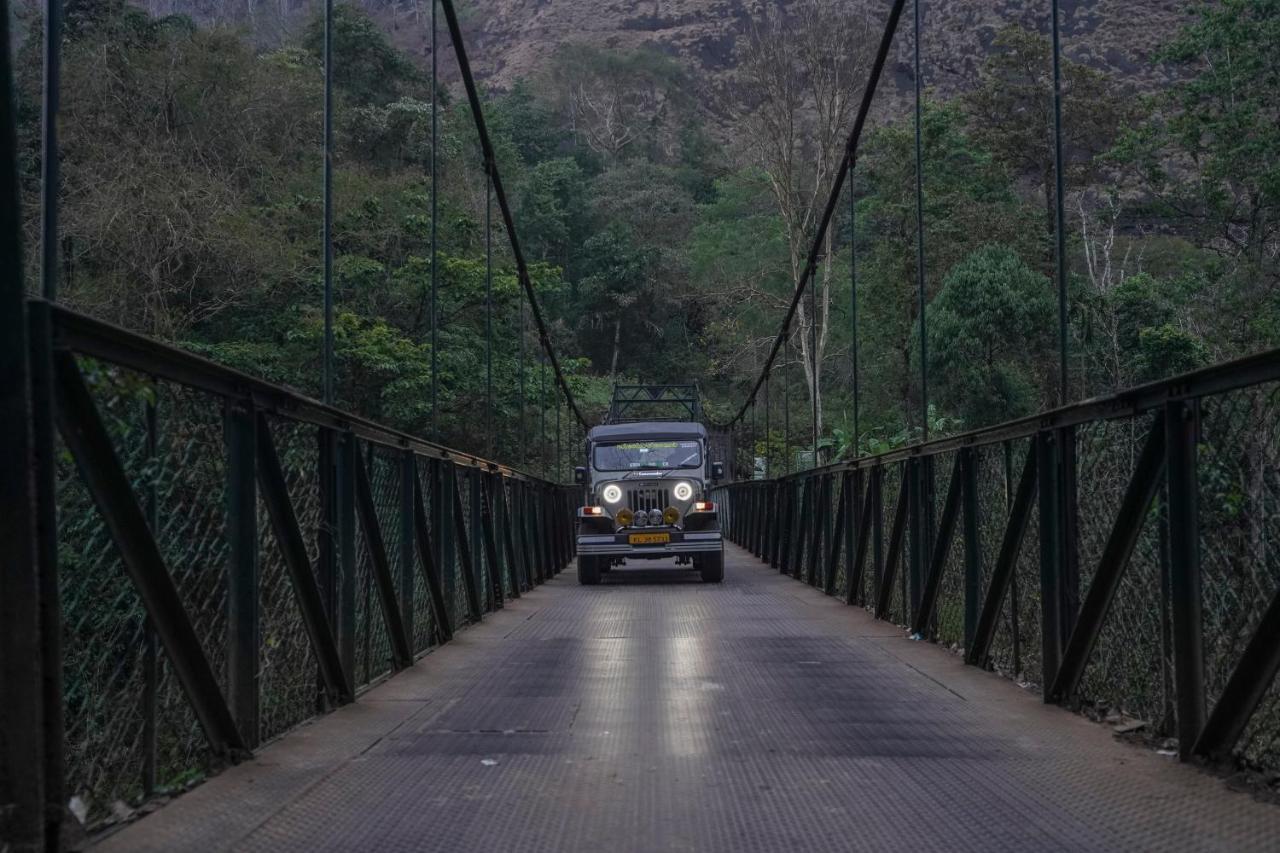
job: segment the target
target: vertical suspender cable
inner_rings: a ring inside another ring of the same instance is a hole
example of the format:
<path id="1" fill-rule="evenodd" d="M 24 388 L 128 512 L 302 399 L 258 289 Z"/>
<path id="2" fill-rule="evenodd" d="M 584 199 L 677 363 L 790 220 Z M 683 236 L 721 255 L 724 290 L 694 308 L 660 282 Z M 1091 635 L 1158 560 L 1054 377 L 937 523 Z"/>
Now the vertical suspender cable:
<path id="1" fill-rule="evenodd" d="M 1052 20 L 1053 128 L 1054 133 L 1056 273 L 1058 291 L 1059 335 L 1059 404 L 1064 406 L 1068 403 L 1069 391 L 1068 366 L 1068 314 L 1067 269 L 1065 236 L 1064 165 L 1062 133 L 1062 88 L 1060 54 L 1059 0 L 1051 0 Z"/>
<path id="2" fill-rule="evenodd" d="M 817 290 L 816 283 L 811 279 L 810 284 L 810 337 L 811 385 L 811 414 L 812 454 L 811 467 L 816 467 L 818 463 L 819 413 L 819 395 L 820 391 L 819 368 L 819 362 L 817 348 L 817 324 L 818 320 L 817 309 Z"/>
<path id="3" fill-rule="evenodd" d="M 546 402 L 545 398 L 546 386 L 546 357 L 540 357 L 541 368 L 540 373 L 539 400 L 539 436 L 538 449 L 541 465 L 542 476 L 545 480 L 547 473 L 547 454 L 546 413 Z"/>
<path id="4" fill-rule="evenodd" d="M 789 340 L 790 334 L 789 329 L 784 330 L 783 349 L 784 412 L 784 473 L 789 474 L 791 470 L 790 443 L 790 369 L 789 354 L 790 344 Z"/>
<path id="5" fill-rule="evenodd" d="M 492 352 L 493 348 L 492 319 L 493 310 L 492 297 L 492 184 L 489 174 L 488 164 L 486 164 L 485 246 L 486 262 L 485 295 L 486 373 L 486 400 L 485 409 L 488 438 L 489 456 L 494 456 L 495 444 L 494 438 L 496 431 L 493 408 L 493 365 Z"/>
<path id="6" fill-rule="evenodd" d="M 433 440 L 439 441 L 438 402 L 438 322 L 439 318 L 438 301 L 438 133 L 438 51 L 437 0 L 431 0 L 431 135 L 430 176 L 431 180 L 430 279 L 431 294 L 430 305 L 431 383 L 431 428 Z"/>
<path id="7" fill-rule="evenodd" d="M 519 342 L 518 369 L 518 406 L 519 414 L 518 421 L 520 456 L 521 464 L 526 464 L 528 451 L 525 417 L 526 413 L 525 358 L 525 324 L 524 301 L 518 298 L 519 320 L 518 336 Z"/>
<path id="8" fill-rule="evenodd" d="M 860 396 L 858 359 L 859 355 L 858 336 L 856 256 L 856 201 L 853 182 L 854 172 L 854 161 L 851 156 L 847 161 L 849 192 L 850 238 L 850 274 L 851 300 L 850 304 L 852 397 L 852 428 L 853 456 L 858 457 L 860 445 L 859 412 Z"/>
<path id="9" fill-rule="evenodd" d="M 47 0 L 45 7 L 44 71 L 42 113 L 42 293 L 47 300 L 56 301 L 58 289 L 58 204 L 60 155 L 57 132 L 57 120 L 60 96 L 60 51 L 62 34 L 62 0 Z"/>
<path id="10" fill-rule="evenodd" d="M 324 325 L 322 363 L 322 396 L 326 404 L 334 404 L 333 255 L 332 234 L 333 212 L 332 161 L 333 121 L 333 61 L 332 42 L 333 20 L 333 0 L 325 0 L 324 14 L 323 79 L 323 220 L 322 231 L 323 253 L 323 299 Z"/>
<path id="11" fill-rule="evenodd" d="M 921 441 L 927 441 L 929 437 L 927 338 L 926 311 L 925 240 L 923 194 L 922 107 L 921 49 L 921 0 L 914 0 L 914 53 L 915 121 L 916 197 L 917 229 L 917 273 L 921 371 Z"/>
<path id="12" fill-rule="evenodd" d="M 764 479 L 770 478 L 771 439 L 770 432 L 770 417 L 771 401 L 770 392 L 769 373 L 766 373 L 764 386 L 765 408 L 764 439 Z"/>

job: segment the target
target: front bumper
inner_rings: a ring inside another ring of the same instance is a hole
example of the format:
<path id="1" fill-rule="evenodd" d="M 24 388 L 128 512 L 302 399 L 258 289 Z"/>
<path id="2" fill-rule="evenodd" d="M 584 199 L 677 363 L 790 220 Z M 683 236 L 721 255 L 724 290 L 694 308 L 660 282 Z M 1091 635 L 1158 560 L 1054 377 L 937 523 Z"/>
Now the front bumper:
<path id="1" fill-rule="evenodd" d="M 655 557 L 720 551 L 723 546 L 722 532 L 718 530 L 688 531 L 672 528 L 640 528 L 608 533 L 579 534 L 577 538 L 578 554 L 645 557 Z M 628 537 L 633 533 L 669 533 L 670 542 L 654 544 L 631 544 Z"/>

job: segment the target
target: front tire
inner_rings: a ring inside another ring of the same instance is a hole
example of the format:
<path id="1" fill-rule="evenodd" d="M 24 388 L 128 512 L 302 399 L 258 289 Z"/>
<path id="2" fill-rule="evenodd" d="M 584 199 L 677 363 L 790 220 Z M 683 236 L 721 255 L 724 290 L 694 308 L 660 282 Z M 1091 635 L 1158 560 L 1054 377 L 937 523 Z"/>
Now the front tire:
<path id="1" fill-rule="evenodd" d="M 579 555 L 577 559 L 577 568 L 578 580 L 581 585 L 599 585 L 601 574 L 601 561 L 607 558 L 602 558 L 585 555 Z"/>
<path id="2" fill-rule="evenodd" d="M 695 567 L 699 570 L 702 582 L 707 583 L 721 583 L 724 575 L 724 557 L 723 550 L 702 555 L 695 557 Z"/>

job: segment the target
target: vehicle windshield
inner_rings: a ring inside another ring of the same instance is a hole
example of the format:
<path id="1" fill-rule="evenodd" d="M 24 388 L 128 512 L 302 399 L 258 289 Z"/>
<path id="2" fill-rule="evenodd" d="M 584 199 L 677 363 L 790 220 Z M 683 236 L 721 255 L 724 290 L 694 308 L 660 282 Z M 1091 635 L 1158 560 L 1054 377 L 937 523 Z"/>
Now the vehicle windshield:
<path id="1" fill-rule="evenodd" d="M 606 471 L 679 469 L 697 468 L 701 466 L 701 451 L 700 442 L 696 440 L 661 440 L 657 441 L 636 441 L 613 444 L 596 445 L 594 452 L 594 465 L 597 470 Z"/>

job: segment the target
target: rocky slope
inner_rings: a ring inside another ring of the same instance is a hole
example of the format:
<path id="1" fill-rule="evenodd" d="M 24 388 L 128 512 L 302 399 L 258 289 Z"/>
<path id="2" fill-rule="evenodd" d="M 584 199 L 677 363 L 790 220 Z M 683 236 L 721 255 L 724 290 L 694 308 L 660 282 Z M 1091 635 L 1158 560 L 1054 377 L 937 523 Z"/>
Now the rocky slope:
<path id="1" fill-rule="evenodd" d="M 471 53 L 476 71 L 498 89 L 521 77 L 534 77 L 561 44 L 580 41 L 597 47 L 627 49 L 649 46 L 681 58 L 700 86 L 714 86 L 732 80 L 737 46 L 765 5 L 759 0 L 469 0 L 464 7 Z M 1159 85 L 1162 75 L 1149 63 L 1153 49 L 1175 32 L 1189 0 L 1062 0 L 1064 51 L 1072 58 L 1111 72 L 1143 89 Z M 967 87 L 996 32 L 1010 22 L 1047 30 L 1048 0 L 924 0 L 926 84 L 947 92 Z M 901 25 L 891 72 L 899 88 L 910 86 L 910 5 Z M 888 0 L 852 0 L 879 34 L 889 5 Z"/>

